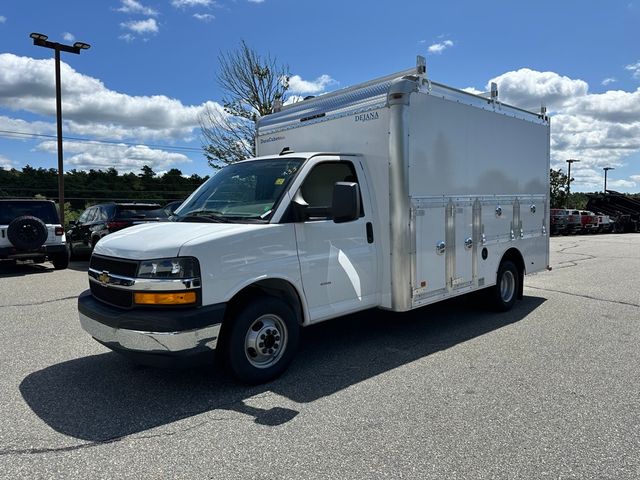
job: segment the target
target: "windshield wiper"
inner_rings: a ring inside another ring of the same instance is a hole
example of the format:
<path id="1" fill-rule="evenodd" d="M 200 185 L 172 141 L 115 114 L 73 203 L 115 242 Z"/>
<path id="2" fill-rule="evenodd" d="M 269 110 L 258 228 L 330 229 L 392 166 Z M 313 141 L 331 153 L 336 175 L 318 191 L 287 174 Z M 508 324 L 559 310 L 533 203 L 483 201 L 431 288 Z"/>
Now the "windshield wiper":
<path id="1" fill-rule="evenodd" d="M 231 221 L 225 217 L 220 211 L 212 210 L 206 210 L 197 210 L 190 212 L 183 216 L 181 214 L 176 221 L 196 222 L 204 220 L 209 222 L 222 223 L 228 223 Z"/>

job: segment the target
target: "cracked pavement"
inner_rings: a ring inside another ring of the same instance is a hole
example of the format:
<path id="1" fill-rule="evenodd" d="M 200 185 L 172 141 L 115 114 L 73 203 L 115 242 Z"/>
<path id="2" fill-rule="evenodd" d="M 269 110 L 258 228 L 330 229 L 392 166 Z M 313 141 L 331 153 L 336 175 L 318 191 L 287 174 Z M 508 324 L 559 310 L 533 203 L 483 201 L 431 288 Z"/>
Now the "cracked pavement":
<path id="1" fill-rule="evenodd" d="M 640 234 L 558 237 L 551 238 L 551 271 L 525 278 L 525 299 L 512 311 L 502 315 L 485 311 L 479 298 L 459 298 L 402 315 L 370 310 L 305 329 L 297 358 L 288 372 L 274 383 L 251 387 L 238 385 L 213 366 L 166 370 L 135 366 L 89 338 L 78 325 L 75 297 L 87 287 L 86 262 L 73 262 L 69 270 L 55 271 L 47 264 L 0 268 L 0 477 L 15 479 L 133 478 L 310 479 L 408 478 L 412 479 L 575 478 L 640 478 Z"/>

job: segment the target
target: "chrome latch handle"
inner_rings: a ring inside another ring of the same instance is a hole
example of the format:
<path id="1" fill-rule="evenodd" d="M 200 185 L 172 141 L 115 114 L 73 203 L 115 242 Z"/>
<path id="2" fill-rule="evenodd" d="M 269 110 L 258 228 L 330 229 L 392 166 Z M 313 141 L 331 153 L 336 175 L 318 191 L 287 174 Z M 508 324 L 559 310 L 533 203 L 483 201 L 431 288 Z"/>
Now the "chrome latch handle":
<path id="1" fill-rule="evenodd" d="M 443 255 L 445 252 L 446 248 L 446 244 L 444 241 L 440 241 L 436 246 L 436 253 L 439 255 Z"/>
<path id="2" fill-rule="evenodd" d="M 469 237 L 465 239 L 464 243 L 465 249 L 469 250 L 470 249 L 471 249 L 473 245 L 473 241 L 471 237 Z"/>

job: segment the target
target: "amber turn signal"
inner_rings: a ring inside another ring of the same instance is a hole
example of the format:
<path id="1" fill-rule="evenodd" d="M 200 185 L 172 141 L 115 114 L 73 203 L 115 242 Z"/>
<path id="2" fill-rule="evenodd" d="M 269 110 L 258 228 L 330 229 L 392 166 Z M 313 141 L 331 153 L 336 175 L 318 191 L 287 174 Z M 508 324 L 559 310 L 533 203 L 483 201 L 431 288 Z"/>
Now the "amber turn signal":
<path id="1" fill-rule="evenodd" d="M 178 305 L 191 304 L 196 302 L 196 292 L 166 293 L 146 293 L 138 292 L 134 294 L 134 300 L 136 304 L 143 305 Z"/>

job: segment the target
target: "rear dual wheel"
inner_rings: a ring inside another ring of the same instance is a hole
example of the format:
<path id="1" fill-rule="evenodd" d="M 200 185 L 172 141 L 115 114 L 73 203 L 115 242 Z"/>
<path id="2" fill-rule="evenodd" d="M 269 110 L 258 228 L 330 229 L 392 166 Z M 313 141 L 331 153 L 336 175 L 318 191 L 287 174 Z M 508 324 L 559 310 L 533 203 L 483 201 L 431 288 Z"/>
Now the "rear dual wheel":
<path id="1" fill-rule="evenodd" d="M 515 264 L 509 260 L 503 260 L 501 263 L 497 273 L 496 284 L 491 290 L 490 296 L 495 309 L 499 311 L 507 311 L 511 309 L 515 303 L 520 288 L 521 276 L 519 271 Z"/>

